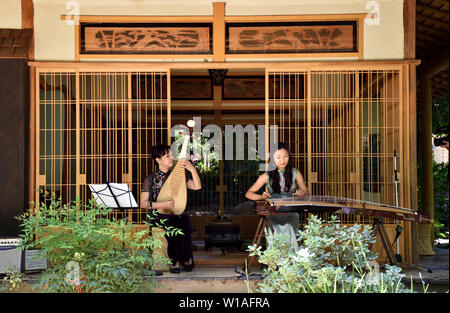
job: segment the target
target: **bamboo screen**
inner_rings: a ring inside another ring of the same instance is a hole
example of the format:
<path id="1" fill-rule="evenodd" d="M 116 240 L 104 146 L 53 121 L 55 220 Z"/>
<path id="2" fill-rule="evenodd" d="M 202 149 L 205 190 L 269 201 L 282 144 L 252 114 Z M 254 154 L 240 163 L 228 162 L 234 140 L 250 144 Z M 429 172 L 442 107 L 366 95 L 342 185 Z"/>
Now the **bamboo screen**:
<path id="1" fill-rule="evenodd" d="M 167 85 L 167 72 L 86 72 L 44 73 L 39 74 L 39 102 L 37 126 L 40 132 L 37 139 L 38 153 L 37 199 L 42 199 L 42 191 L 53 193 L 65 203 L 79 198 L 82 202 L 87 202 L 91 195 L 88 184 L 103 184 L 107 182 L 127 183 L 131 188 L 134 196 L 138 202 L 143 180 L 153 169 L 150 151 L 151 145 L 167 142 L 167 116 L 168 112 Z M 137 209 L 134 214 L 127 212 L 129 219 L 140 224 L 146 213 Z M 119 217 L 120 212 L 116 211 L 113 216 Z"/>
<path id="2" fill-rule="evenodd" d="M 329 195 L 395 205 L 395 194 L 393 177 L 394 171 L 394 149 L 397 156 L 397 169 L 401 181 L 401 163 L 402 153 L 400 144 L 402 112 L 400 93 L 400 70 L 341 70 L 325 71 L 314 71 L 282 72 L 268 72 L 269 89 L 268 87 L 269 125 L 279 125 L 278 139 L 289 144 L 295 165 L 302 173 L 312 194 L 317 195 Z M 340 221 L 351 222 L 364 222 L 360 217 L 343 215 Z M 400 196 L 399 205 L 403 204 Z"/>

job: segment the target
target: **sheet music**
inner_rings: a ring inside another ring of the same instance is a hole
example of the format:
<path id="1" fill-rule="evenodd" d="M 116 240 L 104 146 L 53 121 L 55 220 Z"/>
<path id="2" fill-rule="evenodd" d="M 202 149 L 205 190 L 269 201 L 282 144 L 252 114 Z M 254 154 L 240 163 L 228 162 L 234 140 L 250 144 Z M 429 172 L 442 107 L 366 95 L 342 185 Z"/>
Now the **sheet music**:
<path id="1" fill-rule="evenodd" d="M 89 187 L 97 204 L 106 206 L 110 208 L 138 208 L 137 202 L 135 200 L 127 184 L 109 183 L 110 189 L 107 184 L 90 184 Z M 116 200 L 114 199 L 113 195 L 115 196 Z"/>
<path id="2" fill-rule="evenodd" d="M 111 183 L 109 184 L 112 190 L 114 195 L 115 195 L 120 207 L 131 208 L 138 208 L 138 205 L 133 196 L 129 188 L 128 184 Z"/>

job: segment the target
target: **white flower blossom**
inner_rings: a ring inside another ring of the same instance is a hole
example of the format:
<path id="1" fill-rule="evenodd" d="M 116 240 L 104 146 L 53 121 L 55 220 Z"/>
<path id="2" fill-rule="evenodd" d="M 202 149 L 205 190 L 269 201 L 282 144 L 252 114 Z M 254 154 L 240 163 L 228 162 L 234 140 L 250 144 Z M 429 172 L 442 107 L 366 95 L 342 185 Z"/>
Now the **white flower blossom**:
<path id="1" fill-rule="evenodd" d="M 301 248 L 303 249 L 299 249 L 297 253 L 300 258 L 306 258 L 306 259 L 312 256 L 313 255 L 309 252 L 308 248 Z"/>

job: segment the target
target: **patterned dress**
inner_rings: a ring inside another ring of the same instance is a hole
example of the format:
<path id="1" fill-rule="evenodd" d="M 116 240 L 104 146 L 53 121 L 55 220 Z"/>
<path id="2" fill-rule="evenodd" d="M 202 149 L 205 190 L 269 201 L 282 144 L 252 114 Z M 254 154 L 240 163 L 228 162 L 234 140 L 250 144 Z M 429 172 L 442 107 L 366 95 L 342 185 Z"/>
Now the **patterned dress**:
<path id="1" fill-rule="evenodd" d="M 167 220 L 163 222 L 165 226 L 172 226 L 181 229 L 184 235 L 178 235 L 169 237 L 165 236 L 168 243 L 168 257 L 171 259 L 173 266 L 178 262 L 182 263 L 187 262 L 193 257 L 192 248 L 192 224 L 189 215 L 185 213 L 178 215 L 160 213 L 155 210 L 157 214 L 157 219 L 159 223 L 163 223 L 161 220 Z M 153 202 L 155 202 L 163 185 L 169 176 L 171 171 L 164 173 L 158 169 L 154 172 L 147 176 L 144 180 L 142 188 L 142 192 L 150 192 L 149 198 Z M 186 181 L 190 178 L 186 175 Z"/>

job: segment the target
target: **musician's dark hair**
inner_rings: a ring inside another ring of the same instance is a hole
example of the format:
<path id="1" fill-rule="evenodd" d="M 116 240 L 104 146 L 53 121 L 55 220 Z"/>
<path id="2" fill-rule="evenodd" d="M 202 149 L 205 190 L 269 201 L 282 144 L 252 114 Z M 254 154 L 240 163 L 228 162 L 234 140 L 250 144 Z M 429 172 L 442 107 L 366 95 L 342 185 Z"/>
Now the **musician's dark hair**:
<path id="1" fill-rule="evenodd" d="M 276 151 L 283 149 L 286 150 L 289 156 L 289 160 L 287 165 L 283 174 L 285 182 L 285 187 L 284 191 L 287 192 L 290 190 L 292 183 L 292 178 L 293 160 L 292 160 L 290 152 L 289 147 L 286 143 L 282 142 L 279 142 Z M 269 178 L 269 183 L 274 193 L 278 193 L 281 191 L 280 180 L 279 172 L 278 171 L 278 167 L 273 170 L 268 172 Z"/>
<path id="2" fill-rule="evenodd" d="M 168 153 L 169 153 L 171 148 L 166 144 L 159 144 L 157 145 L 156 145 L 151 148 L 151 152 L 152 158 L 156 164 L 156 158 L 160 158 Z"/>

